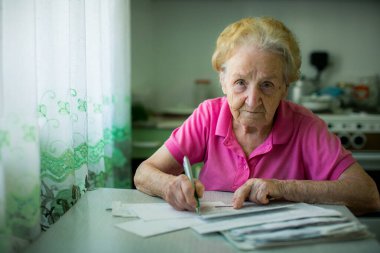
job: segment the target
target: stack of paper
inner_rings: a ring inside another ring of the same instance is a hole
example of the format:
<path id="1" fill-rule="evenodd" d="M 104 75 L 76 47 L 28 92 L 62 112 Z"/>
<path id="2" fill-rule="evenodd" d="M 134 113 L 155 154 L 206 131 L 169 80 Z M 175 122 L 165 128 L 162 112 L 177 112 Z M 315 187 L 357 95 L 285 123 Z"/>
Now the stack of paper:
<path id="1" fill-rule="evenodd" d="M 315 217 L 342 216 L 339 212 L 334 210 L 321 208 L 306 204 L 301 203 L 290 206 L 286 206 L 282 209 L 274 210 L 269 209 L 268 211 L 255 213 L 254 215 L 247 214 L 243 215 L 238 215 L 231 217 L 228 219 L 222 218 L 224 217 L 213 219 L 207 220 L 202 224 L 191 227 L 200 234 L 204 234 L 214 232 L 219 232 L 241 227 L 256 225 L 274 222 L 279 222 L 290 219 L 298 219 Z"/>
<path id="2" fill-rule="evenodd" d="M 123 204 L 115 201 L 112 205 L 112 212 L 114 216 L 138 217 L 138 220 L 133 220 L 115 225 L 124 230 L 144 237 L 148 237 L 190 227 L 199 234 L 218 232 L 222 234 L 235 246 L 240 249 L 247 250 L 259 248 L 323 241 L 347 240 L 365 238 L 371 235 L 366 228 L 356 220 L 352 221 L 337 211 L 303 203 L 273 203 L 266 205 L 247 204 L 241 209 L 236 210 L 222 202 L 201 202 L 201 216 L 193 212 L 177 211 L 167 203 L 131 204 Z"/>
<path id="3" fill-rule="evenodd" d="M 250 250 L 258 248 L 311 243 L 325 241 L 348 240 L 366 238 L 371 236 L 366 227 L 357 221 L 352 221 L 345 217 L 339 212 L 334 210 L 322 208 L 302 203 L 280 210 L 274 210 L 270 212 L 260 213 L 252 215 L 237 216 L 227 220 L 219 219 L 192 226 L 193 229 L 199 233 L 204 234 L 214 232 L 220 232 L 236 247 L 243 250 Z"/>
<path id="4" fill-rule="evenodd" d="M 354 221 L 347 221 L 339 220 L 328 222 L 329 218 L 324 221 L 321 219 L 306 218 L 300 220 L 300 224 L 296 225 L 297 221 L 288 228 L 284 226 L 287 222 L 283 222 L 277 223 L 281 228 L 264 229 L 260 230 L 261 225 L 248 227 L 241 229 L 232 229 L 221 233 L 235 246 L 240 249 L 249 250 L 259 248 L 309 243 L 313 243 L 325 241 L 348 240 L 364 238 L 368 238 L 369 234 L 366 227 Z"/>

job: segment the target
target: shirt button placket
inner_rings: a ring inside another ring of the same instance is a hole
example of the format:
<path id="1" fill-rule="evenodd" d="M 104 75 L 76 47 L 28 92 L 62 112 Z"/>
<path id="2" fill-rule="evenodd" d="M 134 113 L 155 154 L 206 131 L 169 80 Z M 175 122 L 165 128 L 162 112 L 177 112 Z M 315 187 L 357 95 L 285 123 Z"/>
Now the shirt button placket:
<path id="1" fill-rule="evenodd" d="M 234 190 L 235 190 L 245 183 L 249 176 L 249 167 L 248 167 L 246 159 L 242 157 L 237 158 L 240 160 L 238 166 L 238 174 L 236 178 L 233 186 Z"/>
<path id="2" fill-rule="evenodd" d="M 244 161 L 244 175 L 245 181 L 248 180 L 250 172 L 248 162 L 245 158 Z"/>

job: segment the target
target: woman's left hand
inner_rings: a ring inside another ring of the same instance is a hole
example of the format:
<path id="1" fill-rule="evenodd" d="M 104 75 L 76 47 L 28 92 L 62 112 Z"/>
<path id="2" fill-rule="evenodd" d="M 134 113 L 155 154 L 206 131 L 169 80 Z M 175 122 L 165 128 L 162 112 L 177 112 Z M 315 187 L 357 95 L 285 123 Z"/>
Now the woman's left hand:
<path id="1" fill-rule="evenodd" d="M 266 179 L 252 178 L 248 180 L 244 184 L 235 191 L 232 202 L 235 209 L 238 209 L 242 207 L 245 200 L 249 199 L 248 200 L 258 204 L 268 204 L 271 199 L 277 199 L 283 197 L 282 189 L 280 181 L 275 179 Z"/>

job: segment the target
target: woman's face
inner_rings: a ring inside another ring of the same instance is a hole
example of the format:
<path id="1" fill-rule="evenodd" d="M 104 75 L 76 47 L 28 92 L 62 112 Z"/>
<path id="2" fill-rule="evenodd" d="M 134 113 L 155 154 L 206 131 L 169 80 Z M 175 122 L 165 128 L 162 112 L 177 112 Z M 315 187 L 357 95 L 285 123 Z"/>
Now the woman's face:
<path id="1" fill-rule="evenodd" d="M 282 57 L 277 54 L 261 50 L 251 46 L 242 46 L 236 52 L 224 65 L 224 70 L 220 75 L 220 81 L 222 86 L 223 92 L 226 96 L 235 122 L 243 126 L 248 128 L 252 127 L 257 128 L 270 127 L 273 122 L 273 118 L 277 108 L 282 98 L 286 97 L 287 93 L 287 89 L 284 78 L 284 65 Z"/>

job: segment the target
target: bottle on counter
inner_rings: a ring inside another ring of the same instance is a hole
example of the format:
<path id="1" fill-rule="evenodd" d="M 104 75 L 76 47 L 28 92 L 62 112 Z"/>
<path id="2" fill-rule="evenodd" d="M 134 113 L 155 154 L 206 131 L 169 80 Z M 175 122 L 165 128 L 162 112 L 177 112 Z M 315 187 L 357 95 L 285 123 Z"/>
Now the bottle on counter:
<path id="1" fill-rule="evenodd" d="M 304 76 L 302 76 L 300 80 L 298 80 L 294 83 L 290 84 L 289 89 L 288 95 L 288 99 L 296 103 L 301 104 L 302 100 L 303 97 L 312 95 L 316 90 L 316 86 L 312 80 L 308 79 Z"/>

